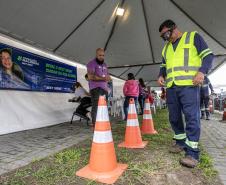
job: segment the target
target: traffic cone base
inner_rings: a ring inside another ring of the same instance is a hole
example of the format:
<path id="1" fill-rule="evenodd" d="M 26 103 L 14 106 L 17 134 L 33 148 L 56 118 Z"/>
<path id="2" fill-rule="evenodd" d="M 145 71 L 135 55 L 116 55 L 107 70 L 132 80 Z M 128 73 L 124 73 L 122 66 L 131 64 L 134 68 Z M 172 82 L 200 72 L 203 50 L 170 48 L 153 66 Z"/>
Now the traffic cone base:
<path id="1" fill-rule="evenodd" d="M 147 142 L 143 142 L 142 139 L 139 127 L 138 128 L 133 126 L 127 126 L 125 136 L 125 141 L 119 144 L 118 147 L 135 148 L 144 148 L 147 144 Z M 137 137 L 134 137 L 135 136 Z"/>
<path id="2" fill-rule="evenodd" d="M 149 131 L 145 130 L 147 131 L 141 131 L 141 133 L 145 135 L 146 134 L 150 134 L 155 135 L 153 134 L 157 134 L 159 133 L 155 130 L 153 131 Z"/>
<path id="3" fill-rule="evenodd" d="M 134 145 L 135 144 L 130 145 L 132 144 L 129 145 L 125 142 L 123 142 L 119 144 L 118 143 L 118 147 L 132 148 L 144 148 L 148 143 L 148 141 L 142 141 L 141 143 Z"/>
<path id="4" fill-rule="evenodd" d="M 144 134 L 158 134 L 158 133 L 154 128 L 153 123 L 148 123 L 151 121 L 147 122 L 145 122 L 144 119 L 142 125 L 141 129 L 141 133 Z M 153 126 L 150 126 L 151 125 Z"/>
<path id="5" fill-rule="evenodd" d="M 76 175 L 82 177 L 86 178 L 103 183 L 110 184 L 112 184 L 116 182 L 116 181 L 123 172 L 127 169 L 128 165 L 124 164 L 117 163 L 116 168 L 114 170 L 107 172 L 97 172 L 92 170 L 89 165 L 88 165 L 76 172 Z"/>

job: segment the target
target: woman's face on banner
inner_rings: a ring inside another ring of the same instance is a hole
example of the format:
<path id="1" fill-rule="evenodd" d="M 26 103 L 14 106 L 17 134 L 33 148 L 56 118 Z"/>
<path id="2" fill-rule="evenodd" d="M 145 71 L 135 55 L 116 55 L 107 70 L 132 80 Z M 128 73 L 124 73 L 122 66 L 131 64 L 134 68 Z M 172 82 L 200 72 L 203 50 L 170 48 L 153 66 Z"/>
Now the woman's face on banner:
<path id="1" fill-rule="evenodd" d="M 12 68 L 13 64 L 11 59 L 11 55 L 10 57 L 9 53 L 5 52 L 2 52 L 1 57 L 3 67 L 8 70 Z"/>

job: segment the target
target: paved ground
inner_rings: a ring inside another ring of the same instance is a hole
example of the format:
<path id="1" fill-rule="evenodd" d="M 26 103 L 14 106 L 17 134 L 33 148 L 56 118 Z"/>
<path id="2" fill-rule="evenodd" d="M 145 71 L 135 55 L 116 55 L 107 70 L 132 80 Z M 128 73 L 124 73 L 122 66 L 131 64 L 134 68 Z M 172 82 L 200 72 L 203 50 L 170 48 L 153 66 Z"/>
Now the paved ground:
<path id="1" fill-rule="evenodd" d="M 0 136 L 0 175 L 22 166 L 24 166 L 35 160 L 40 159 L 76 144 L 85 139 L 92 137 L 92 132 L 90 128 L 85 123 L 81 123 L 75 122 L 73 124 L 65 123 L 45 128 L 31 130 Z"/>
<path id="2" fill-rule="evenodd" d="M 207 152 L 212 156 L 214 163 L 216 169 L 219 173 L 220 178 L 225 185 L 226 185 L 226 122 L 224 123 L 218 121 L 222 119 L 222 115 L 213 115 L 210 121 L 202 120 L 201 125 L 202 123 L 202 132 L 201 139 L 204 146 Z"/>
<path id="3" fill-rule="evenodd" d="M 2 174 L 17 168 L 28 164 L 33 161 L 47 156 L 55 153 L 61 150 L 69 147 L 85 139 L 92 137 L 92 132 L 90 128 L 86 126 L 86 123 L 82 123 L 74 122 L 73 124 L 65 123 L 50 127 L 26 131 L 0 136 L 0 174 Z M 219 122 L 222 116 L 214 115 L 210 121 L 202 120 L 202 132 L 201 139 L 204 146 L 208 153 L 213 157 L 215 166 L 223 183 L 226 185 L 226 123 Z"/>

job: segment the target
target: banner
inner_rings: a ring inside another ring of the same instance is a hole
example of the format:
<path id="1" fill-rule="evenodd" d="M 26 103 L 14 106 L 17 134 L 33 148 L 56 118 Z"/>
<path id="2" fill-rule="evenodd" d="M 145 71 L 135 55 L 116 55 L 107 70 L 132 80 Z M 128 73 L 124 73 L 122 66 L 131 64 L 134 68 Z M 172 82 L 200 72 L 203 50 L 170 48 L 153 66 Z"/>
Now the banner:
<path id="1" fill-rule="evenodd" d="M 32 91 L 55 92 L 71 92 L 71 88 L 77 79 L 77 71 L 76 67 L 61 63 L 57 61 L 40 56 L 17 48 L 0 43 L 0 89 L 8 89 L 21 90 Z"/>

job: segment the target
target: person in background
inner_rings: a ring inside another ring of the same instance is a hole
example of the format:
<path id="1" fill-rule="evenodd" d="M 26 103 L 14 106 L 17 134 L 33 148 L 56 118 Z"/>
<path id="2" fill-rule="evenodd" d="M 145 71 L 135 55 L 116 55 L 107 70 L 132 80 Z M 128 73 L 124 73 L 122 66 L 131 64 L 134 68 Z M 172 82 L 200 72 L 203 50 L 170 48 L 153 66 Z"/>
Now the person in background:
<path id="1" fill-rule="evenodd" d="M 123 89 L 124 97 L 125 95 L 124 108 L 125 120 L 127 120 L 128 111 L 129 103 L 130 98 L 133 98 L 135 103 L 136 108 L 137 110 L 137 104 L 139 93 L 139 85 L 137 81 L 136 81 L 134 76 L 133 73 L 128 73 L 128 79 L 125 83 Z"/>
<path id="2" fill-rule="evenodd" d="M 165 45 L 162 51 L 162 63 L 160 67 L 160 71 L 158 81 L 159 85 L 162 86 L 166 85 L 167 87 L 166 99 L 169 112 L 169 118 L 174 134 L 173 138 L 177 143 L 170 148 L 170 152 L 175 153 L 179 153 L 185 151 L 185 156 L 180 159 L 180 164 L 187 167 L 193 168 L 197 166 L 199 162 L 199 157 L 200 151 L 198 146 L 199 142 L 201 129 L 200 126 L 200 86 L 203 82 L 205 73 L 206 75 L 211 67 L 214 56 L 204 40 L 196 31 L 186 32 L 182 33 L 177 26 L 172 20 L 166 20 L 159 27 L 160 36 L 165 41 Z M 182 112 L 184 115 L 186 124 L 184 124 Z"/>
<path id="3" fill-rule="evenodd" d="M 161 107 L 166 108 L 166 91 L 164 87 L 161 87 L 160 102 L 161 100 Z"/>
<path id="4" fill-rule="evenodd" d="M 148 98 L 150 103 L 150 107 L 154 112 L 155 114 L 156 112 L 156 108 L 155 104 L 154 95 L 151 90 L 151 87 L 149 86 L 147 87 L 148 91 L 147 98 Z"/>
<path id="5" fill-rule="evenodd" d="M 148 93 L 147 98 L 149 99 L 150 105 L 154 104 L 154 96 L 151 91 L 151 87 L 149 85 L 148 89 Z"/>
<path id="6" fill-rule="evenodd" d="M 140 78 L 139 81 L 139 95 L 138 99 L 140 107 L 141 110 L 140 115 L 143 115 L 144 105 L 145 99 L 147 95 L 147 89 L 145 84 L 142 78 Z"/>
<path id="7" fill-rule="evenodd" d="M 211 85 L 210 81 L 206 75 L 205 74 L 204 80 L 201 86 L 200 91 L 200 103 L 201 115 L 201 119 L 204 119 L 205 115 L 203 114 L 206 114 L 206 120 L 209 120 L 210 113 L 209 110 L 209 87 L 211 91 L 211 94 L 215 93 L 214 92 L 212 84 Z"/>
<path id="8" fill-rule="evenodd" d="M 91 113 L 92 117 L 92 124 L 94 125 L 96 121 L 96 117 L 98 105 L 99 96 L 104 95 L 105 95 L 107 101 L 108 93 L 108 87 L 107 83 L 112 80 L 109 74 L 107 65 L 106 64 L 104 59 L 105 53 L 103 48 L 98 48 L 96 51 L 96 58 L 90 61 L 87 65 L 87 69 L 88 77 L 89 87 L 92 103 L 92 109 Z"/>
<path id="9" fill-rule="evenodd" d="M 158 102 L 159 98 L 157 93 L 154 89 L 153 91 L 151 91 L 152 96 L 154 99 L 155 108 L 156 107 L 158 107 Z"/>
<path id="10" fill-rule="evenodd" d="M 90 95 L 86 90 L 81 84 L 80 82 L 76 82 L 74 88 L 75 86 L 75 94 L 74 92 L 75 96 L 74 99 L 76 102 L 80 102 L 80 105 L 77 107 L 76 112 L 77 113 L 88 118 L 90 119 L 88 120 L 92 120 L 90 111 L 87 110 L 87 108 L 91 106 L 91 99 Z"/>

